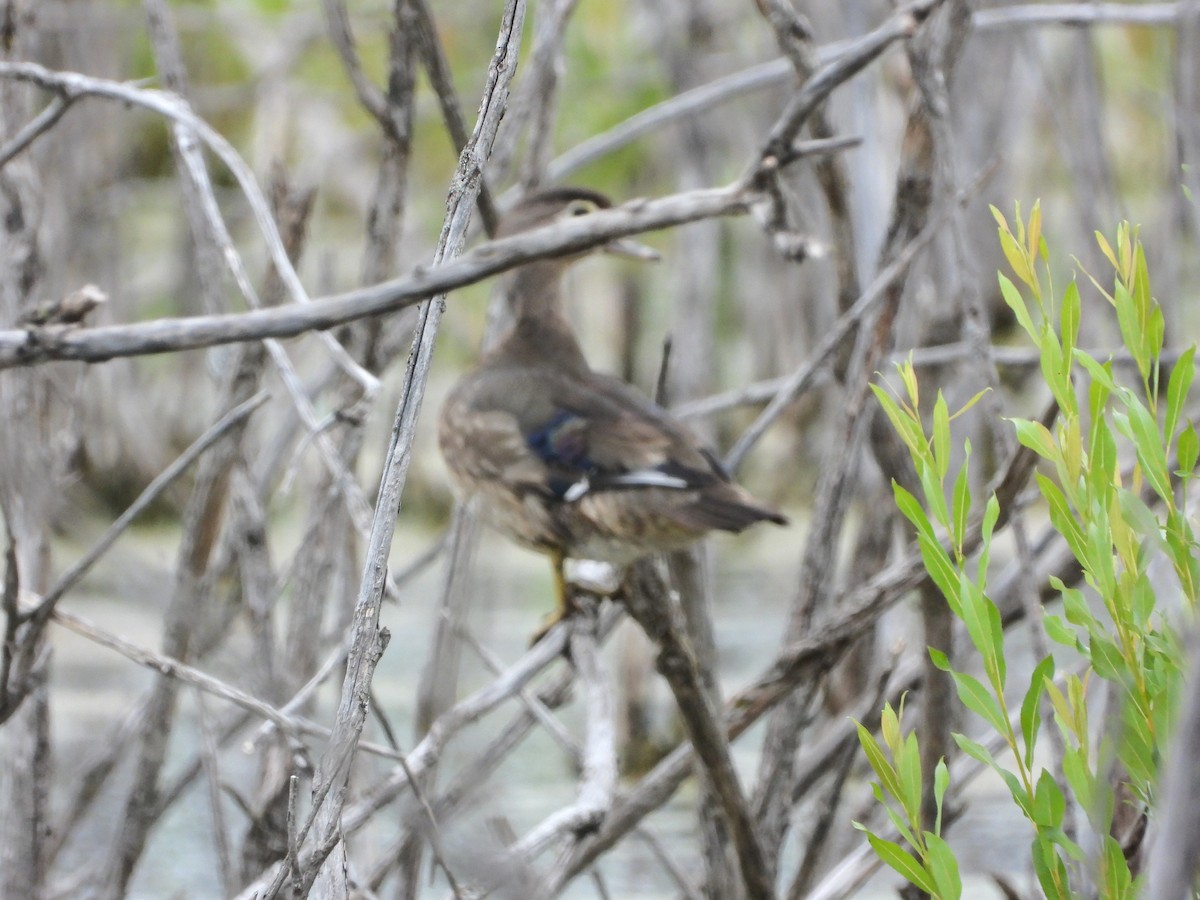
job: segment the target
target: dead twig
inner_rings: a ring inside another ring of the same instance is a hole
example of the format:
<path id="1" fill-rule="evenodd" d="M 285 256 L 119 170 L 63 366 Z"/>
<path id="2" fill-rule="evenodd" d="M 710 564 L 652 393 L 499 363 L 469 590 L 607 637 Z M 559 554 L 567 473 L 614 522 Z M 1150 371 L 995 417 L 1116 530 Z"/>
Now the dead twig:
<path id="1" fill-rule="evenodd" d="M 354 635 L 331 741 L 318 767 L 313 793 L 329 794 L 314 806 L 314 824 L 320 848 L 339 844 L 349 764 L 363 728 L 371 678 L 387 637 L 379 622 L 387 559 L 412 452 L 412 442 L 444 301 L 436 299 L 424 305 L 417 327 L 386 460 L 354 615 Z M 481 183 L 483 162 L 488 156 L 506 106 L 508 86 L 514 74 L 525 11 L 524 0 L 511 0 L 506 6 L 496 50 L 488 75 L 474 132 L 463 152 L 448 203 L 448 213 L 435 255 L 435 264 L 461 253 L 470 213 Z M 331 889 L 345 874 L 339 866 L 325 866 L 323 858 L 314 861 L 319 878 L 329 879 L 326 888 Z"/>

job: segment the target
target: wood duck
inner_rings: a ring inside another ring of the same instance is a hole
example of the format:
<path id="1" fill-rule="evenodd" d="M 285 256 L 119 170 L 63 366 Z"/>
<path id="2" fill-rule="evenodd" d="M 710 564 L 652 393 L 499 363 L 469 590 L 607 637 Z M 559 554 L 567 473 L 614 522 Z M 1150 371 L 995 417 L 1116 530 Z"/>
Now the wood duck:
<path id="1" fill-rule="evenodd" d="M 590 369 L 562 308 L 565 270 L 585 254 L 531 262 L 517 270 L 508 295 L 513 322 L 505 336 L 452 390 L 442 410 L 438 441 L 449 469 L 464 494 L 481 498 L 484 517 L 511 540 L 549 555 L 554 567 L 557 610 L 547 627 L 571 611 L 562 569 L 565 558 L 602 560 L 621 567 L 656 552 L 684 547 L 714 529 L 738 532 L 762 520 L 786 525 L 786 519 L 733 482 L 716 458 L 680 422 L 628 384 Z M 504 217 L 499 234 L 508 235 L 611 206 L 603 195 L 581 188 L 556 188 L 530 195 Z M 644 255 L 633 242 L 616 241 L 599 249 L 625 255 Z"/>

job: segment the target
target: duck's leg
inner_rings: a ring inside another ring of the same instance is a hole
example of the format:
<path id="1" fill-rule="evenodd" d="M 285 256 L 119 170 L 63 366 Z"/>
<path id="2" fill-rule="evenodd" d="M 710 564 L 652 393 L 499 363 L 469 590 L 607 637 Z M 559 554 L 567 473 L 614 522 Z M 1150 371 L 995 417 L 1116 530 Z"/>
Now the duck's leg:
<path id="1" fill-rule="evenodd" d="M 565 555 L 560 551 L 551 551 L 550 555 L 554 575 L 553 580 L 556 605 L 554 611 L 544 618 L 542 624 L 532 637 L 530 645 L 535 644 L 549 631 L 556 625 L 571 615 L 574 610 L 564 572 Z"/>

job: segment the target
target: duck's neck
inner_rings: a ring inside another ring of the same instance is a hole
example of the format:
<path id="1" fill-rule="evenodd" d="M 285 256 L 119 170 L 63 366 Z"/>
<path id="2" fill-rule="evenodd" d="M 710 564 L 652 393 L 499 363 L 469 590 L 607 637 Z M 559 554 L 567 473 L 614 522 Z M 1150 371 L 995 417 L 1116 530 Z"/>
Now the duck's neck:
<path id="1" fill-rule="evenodd" d="M 563 277 L 567 266 L 553 260 L 526 265 L 517 271 L 509 288 L 514 319 L 512 327 L 501 344 L 505 352 L 544 360 L 559 367 L 586 370 L 588 366 L 581 349 L 563 309 Z"/>

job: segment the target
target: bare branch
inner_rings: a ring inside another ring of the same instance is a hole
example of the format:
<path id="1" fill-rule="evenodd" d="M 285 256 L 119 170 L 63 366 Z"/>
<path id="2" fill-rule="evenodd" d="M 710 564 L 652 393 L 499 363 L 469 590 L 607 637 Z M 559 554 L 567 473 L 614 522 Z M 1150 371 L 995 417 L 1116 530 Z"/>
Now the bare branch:
<path id="1" fill-rule="evenodd" d="M 174 658 L 140 646 L 105 630 L 82 616 L 55 609 L 50 616 L 51 621 L 82 637 L 116 652 L 130 660 L 162 676 L 173 679 L 236 705 L 269 722 L 286 734 L 294 736 L 305 734 L 327 739 L 332 733 L 330 729 L 275 707 L 234 686 Z M 365 751 L 385 758 L 398 759 L 401 754 L 383 745 L 365 742 L 359 745 Z M 299 705 L 295 700 L 290 706 Z"/>
<path id="2" fill-rule="evenodd" d="M 595 609 L 591 613 L 575 617 L 571 621 L 570 651 L 580 680 L 584 685 L 587 735 L 582 760 L 583 775 L 575 803 L 558 811 L 542 822 L 511 848 L 511 853 L 519 860 L 530 860 L 564 833 L 587 833 L 597 826 L 611 807 L 618 774 L 615 747 L 615 702 L 610 679 L 604 671 L 598 652 L 596 638 L 597 625 Z"/>
<path id="3" fill-rule="evenodd" d="M 1187 4 L 1181 2 L 1132 4 L 1097 2 L 1082 4 L 1020 4 L 982 9 L 973 12 L 972 25 L 978 30 L 1052 25 L 1081 26 L 1108 24 L 1137 25 L 1170 25 L 1179 20 Z"/>
<path id="4" fill-rule="evenodd" d="M 34 626 L 47 620 L 59 599 L 75 586 L 79 581 L 116 541 L 140 514 L 153 504 L 171 484 L 193 464 L 205 451 L 222 438 L 232 429 L 240 425 L 269 398 L 269 392 L 263 391 L 232 409 L 211 426 L 149 484 L 130 505 L 109 527 L 93 547 L 69 568 L 42 597 L 37 607 L 24 618 Z"/>
<path id="5" fill-rule="evenodd" d="M 56 326 L 33 330 L 0 330 L 0 369 L 58 359 L 97 361 L 229 343 L 295 336 L 310 330 L 325 329 L 364 317 L 394 312 L 539 258 L 579 252 L 621 237 L 710 217 L 745 213 L 751 198 L 737 186 L 689 192 L 651 200 L 638 200 L 624 205 L 485 244 L 457 258 L 417 270 L 408 277 L 316 300 L 302 306 L 294 304 L 233 314 L 160 319 L 139 324 L 78 329 Z"/>
<path id="6" fill-rule="evenodd" d="M 329 795 L 314 806 L 316 836 L 321 848 L 339 842 L 348 768 L 364 724 L 371 677 L 388 635 L 379 625 L 379 612 L 395 521 L 411 458 L 412 444 L 443 304 L 439 299 L 425 305 L 415 333 L 403 395 L 399 403 L 383 473 L 354 616 L 354 632 L 334 732 L 318 768 L 313 793 Z M 448 200 L 448 213 L 435 255 L 437 263 L 461 253 L 471 210 L 481 185 L 483 163 L 487 159 L 506 106 L 508 87 L 515 71 L 525 12 L 525 0 L 511 0 L 506 7 L 474 132 L 462 154 Z M 318 864 L 321 884 L 332 891 L 341 877 L 337 867 Z"/>
<path id="7" fill-rule="evenodd" d="M 0 149 L 0 169 L 28 147 L 39 137 L 51 129 L 66 113 L 74 101 L 72 97 L 57 96 L 35 117 L 31 120 Z"/>

